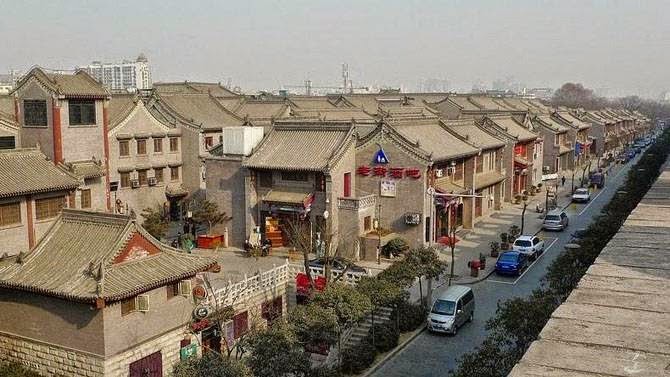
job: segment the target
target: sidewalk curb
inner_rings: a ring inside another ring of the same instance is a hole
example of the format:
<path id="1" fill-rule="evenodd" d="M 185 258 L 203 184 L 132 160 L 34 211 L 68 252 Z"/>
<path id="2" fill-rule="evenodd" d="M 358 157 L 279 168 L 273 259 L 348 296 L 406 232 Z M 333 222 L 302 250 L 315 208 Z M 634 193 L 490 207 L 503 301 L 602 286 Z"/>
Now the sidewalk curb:
<path id="1" fill-rule="evenodd" d="M 481 277 L 478 278 L 470 281 L 462 281 L 464 282 L 454 281 L 458 284 L 467 284 L 465 285 L 475 284 L 485 280 L 489 277 L 495 272 L 495 268 L 492 268 L 491 270 Z"/>
<path id="2" fill-rule="evenodd" d="M 378 370 L 384 365 L 392 358 L 405 348 L 410 343 L 417 337 L 427 329 L 424 323 L 420 328 L 416 330 L 402 343 L 397 346 L 380 360 L 368 369 L 365 373 L 358 375 L 360 377 L 368 377 L 374 373 Z"/>

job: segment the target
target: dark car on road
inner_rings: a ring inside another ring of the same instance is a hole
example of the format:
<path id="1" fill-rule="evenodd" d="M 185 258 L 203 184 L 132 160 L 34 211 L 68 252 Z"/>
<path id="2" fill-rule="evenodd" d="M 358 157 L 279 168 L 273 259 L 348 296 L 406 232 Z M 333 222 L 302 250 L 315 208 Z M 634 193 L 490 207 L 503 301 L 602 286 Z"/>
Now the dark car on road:
<path id="1" fill-rule="evenodd" d="M 330 258 L 330 265 L 332 270 L 336 272 L 341 272 L 348 268 L 348 273 L 354 273 L 367 274 L 367 270 L 344 259 L 339 257 Z M 309 261 L 310 267 L 317 268 L 324 268 L 326 262 L 326 258 L 317 258 Z"/>
<path id="2" fill-rule="evenodd" d="M 581 240 L 586 234 L 587 230 L 583 228 L 577 230 L 571 234 L 571 239 L 569 243 L 579 243 Z"/>
<path id="3" fill-rule="evenodd" d="M 528 258 L 526 254 L 514 251 L 508 251 L 501 254 L 498 259 L 495 266 L 495 270 L 497 274 L 508 275 L 520 275 L 523 270 L 527 267 L 528 263 Z"/>

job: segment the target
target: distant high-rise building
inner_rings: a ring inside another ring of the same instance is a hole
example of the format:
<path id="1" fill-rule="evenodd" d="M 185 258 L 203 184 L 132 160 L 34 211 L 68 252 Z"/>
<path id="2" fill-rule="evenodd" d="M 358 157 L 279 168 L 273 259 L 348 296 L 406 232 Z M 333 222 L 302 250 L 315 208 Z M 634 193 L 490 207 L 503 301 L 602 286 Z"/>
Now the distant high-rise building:
<path id="1" fill-rule="evenodd" d="M 0 74 L 0 94 L 7 94 L 12 91 L 20 77 L 21 76 L 20 72 L 14 70 L 10 70 L 8 74 Z"/>
<path id="2" fill-rule="evenodd" d="M 86 71 L 99 82 L 109 89 L 115 91 L 133 91 L 145 89 L 151 89 L 152 85 L 151 70 L 148 60 L 144 54 L 140 54 L 135 61 L 125 60 L 115 63 L 102 63 L 98 61 L 94 61 L 90 65 L 78 68 Z"/>

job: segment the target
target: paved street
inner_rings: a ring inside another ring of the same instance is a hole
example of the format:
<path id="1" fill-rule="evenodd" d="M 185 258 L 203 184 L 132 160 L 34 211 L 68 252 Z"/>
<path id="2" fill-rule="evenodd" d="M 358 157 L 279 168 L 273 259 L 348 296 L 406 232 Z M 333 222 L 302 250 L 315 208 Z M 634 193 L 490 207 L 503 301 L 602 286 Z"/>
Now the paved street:
<path id="1" fill-rule="evenodd" d="M 478 346 L 486 338 L 485 322 L 495 314 L 497 303 L 513 297 L 526 296 L 539 286 L 539 282 L 545 274 L 547 267 L 563 249 L 564 245 L 569 242 L 571 232 L 577 229 L 586 227 L 615 193 L 617 189 L 625 179 L 630 168 L 637 160 L 637 158 L 624 166 L 613 168 L 607 180 L 605 188 L 592 194 L 593 200 L 587 204 L 570 204 L 566 210 L 570 218 L 569 229 L 563 232 L 539 232 L 547 243 L 547 249 L 538 260 L 531 265 L 521 277 L 500 277 L 494 274 L 489 278 L 472 286 L 476 299 L 476 312 L 474 321 L 461 328 L 455 337 L 433 334 L 424 332 L 414 340 L 396 356 L 375 372 L 372 376 L 434 376 L 438 370 L 440 375 L 446 375 L 447 371 L 457 367 L 457 358 Z M 528 230 L 539 230 L 538 222 L 531 222 Z M 435 297 L 446 287 L 442 286 L 433 293 Z M 537 216 L 532 209 L 527 216 Z M 567 198 L 560 198 L 565 202 Z"/>

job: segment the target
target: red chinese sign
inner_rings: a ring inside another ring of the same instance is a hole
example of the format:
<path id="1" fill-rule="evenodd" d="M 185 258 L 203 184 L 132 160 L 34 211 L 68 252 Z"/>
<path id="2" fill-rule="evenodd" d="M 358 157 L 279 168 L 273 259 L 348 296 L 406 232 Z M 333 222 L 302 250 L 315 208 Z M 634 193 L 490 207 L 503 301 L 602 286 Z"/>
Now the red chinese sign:
<path id="1" fill-rule="evenodd" d="M 372 167 L 368 166 L 359 166 L 356 171 L 358 175 L 365 176 L 369 176 L 371 175 L 379 177 L 389 177 L 397 179 L 401 179 L 405 177 L 417 179 L 421 178 L 421 170 L 417 168 L 391 167 L 389 168 L 385 166 L 376 166 Z"/>

